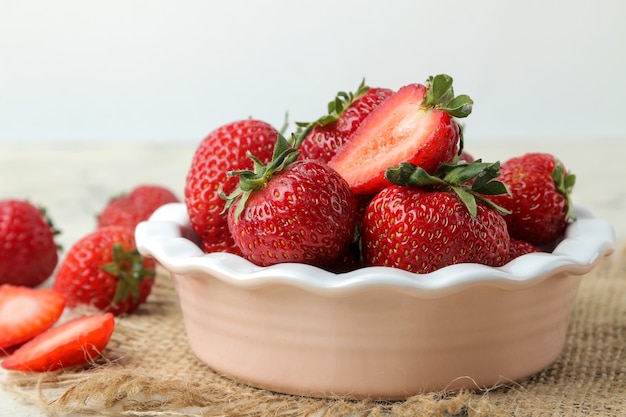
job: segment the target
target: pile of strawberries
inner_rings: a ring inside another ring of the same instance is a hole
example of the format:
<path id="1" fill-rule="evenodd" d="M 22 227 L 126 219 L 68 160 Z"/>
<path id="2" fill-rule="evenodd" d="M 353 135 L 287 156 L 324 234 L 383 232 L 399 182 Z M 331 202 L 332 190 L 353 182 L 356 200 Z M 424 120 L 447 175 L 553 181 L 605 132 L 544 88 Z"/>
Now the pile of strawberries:
<path id="1" fill-rule="evenodd" d="M 51 371 L 61 368 L 89 363 L 97 358 L 108 344 L 115 326 L 115 317 L 135 311 L 147 298 L 154 283 L 155 261 L 141 256 L 137 251 L 134 239 L 134 229 L 139 222 L 147 219 L 155 209 L 166 203 L 179 201 L 172 192 L 162 186 L 140 185 L 128 194 L 113 197 L 97 217 L 97 227 L 73 245 L 59 264 L 59 249 L 55 242 L 56 230 L 43 210 L 24 200 L 0 200 L 0 353 L 11 353 L 2 362 L 3 368 L 24 371 Z M 92 313 L 77 313 L 83 304 L 97 310 Z M 52 289 L 40 285 L 53 276 Z M 67 311 L 66 318 L 61 317 Z"/>
<path id="2" fill-rule="evenodd" d="M 500 266 L 525 253 L 551 249 L 573 218 L 569 196 L 576 180 L 555 156 L 543 153 L 530 153 L 499 163 L 476 160 L 464 149 L 463 130 L 459 120 L 470 115 L 474 103 L 468 95 L 454 95 L 451 76 L 440 74 L 430 78 L 423 84 L 409 84 L 395 91 L 384 88 L 369 88 L 362 83 L 354 93 L 341 92 L 328 105 L 328 114 L 311 123 L 297 123 L 298 129 L 287 138 L 266 122 L 250 119 L 229 123 L 210 133 L 197 148 L 186 180 L 185 200 L 191 223 L 206 252 L 225 251 L 239 255 L 260 266 L 289 262 L 312 264 L 336 273 L 367 266 L 388 266 L 424 274 L 452 264 L 468 262 Z"/>

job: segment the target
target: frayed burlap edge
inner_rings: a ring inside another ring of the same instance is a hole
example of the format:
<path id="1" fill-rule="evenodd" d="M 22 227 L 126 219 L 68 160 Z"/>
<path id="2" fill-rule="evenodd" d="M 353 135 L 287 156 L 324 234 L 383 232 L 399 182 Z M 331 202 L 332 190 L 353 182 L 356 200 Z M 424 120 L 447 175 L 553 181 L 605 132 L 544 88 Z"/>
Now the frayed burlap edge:
<path id="1" fill-rule="evenodd" d="M 489 393 L 478 394 L 465 391 L 454 393 L 438 393 L 418 395 L 401 402 L 379 402 L 367 400 L 352 401 L 344 399 L 319 399 L 278 394 L 239 385 L 235 383 L 219 384 L 209 390 L 180 379 L 163 379 L 152 375 L 140 374 L 118 367 L 101 367 L 79 373 L 44 374 L 39 377 L 12 381 L 11 390 L 29 402 L 38 404 L 45 413 L 52 416 L 88 415 L 107 416 L 245 416 L 317 416 L 321 417 L 340 416 L 368 417 L 385 416 L 419 416 L 423 415 L 444 417 L 461 416 L 505 416 L 505 412 L 489 402 Z"/>
<path id="2" fill-rule="evenodd" d="M 29 403 L 37 404 L 46 414 L 53 416 L 89 415 L 108 416 L 307 416 L 316 417 L 345 416 L 468 416 L 543 415 L 584 416 L 590 415 L 626 416 L 626 358 L 624 335 L 626 327 L 626 269 L 625 262 L 626 244 L 609 258 L 604 260 L 583 280 L 562 355 L 552 366 L 525 381 L 511 383 L 485 391 L 422 394 L 399 402 L 355 401 L 340 398 L 320 399 L 279 394 L 246 386 L 217 375 L 197 360 L 187 348 L 182 320 L 170 278 L 161 271 L 150 299 L 137 313 L 118 319 L 114 335 L 102 358 L 87 369 L 76 369 L 44 374 L 11 373 L 3 387 Z M 155 329 L 166 331 L 167 337 L 155 333 Z"/>

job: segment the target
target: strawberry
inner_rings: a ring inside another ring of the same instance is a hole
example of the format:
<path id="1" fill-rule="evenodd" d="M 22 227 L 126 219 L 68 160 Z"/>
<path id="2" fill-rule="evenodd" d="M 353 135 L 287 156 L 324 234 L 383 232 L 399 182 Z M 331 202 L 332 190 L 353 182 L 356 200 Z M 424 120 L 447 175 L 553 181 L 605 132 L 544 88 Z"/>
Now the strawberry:
<path id="1" fill-rule="evenodd" d="M 509 237 L 504 219 L 499 212 L 500 208 L 492 203 L 484 196 L 506 192 L 504 185 L 496 180 L 499 164 L 487 164 L 478 160 L 473 163 L 444 164 L 431 176 L 424 170 L 409 163 L 404 163 L 387 171 L 386 176 L 393 184 L 376 195 L 367 208 L 363 222 L 363 258 L 366 266 L 388 266 L 418 273 L 428 273 L 449 265 L 467 262 L 496 266 L 502 265 L 508 261 Z"/>
<path id="2" fill-rule="evenodd" d="M 241 171 L 234 173 L 240 177 L 240 186 L 228 197 L 228 225 L 235 242 L 245 257 L 255 264 L 263 266 L 285 262 L 306 263 L 323 267 L 331 264 L 346 252 L 354 236 L 356 221 L 356 201 L 346 182 L 323 162 L 318 160 L 298 160 L 298 151 L 289 145 L 286 139 L 279 134 L 272 161 L 265 166 L 255 159 L 255 171 Z"/>
<path id="3" fill-rule="evenodd" d="M 225 202 L 220 196 L 221 192 L 231 194 L 237 187 L 237 178 L 228 178 L 227 171 L 251 169 L 254 165 L 247 153 L 255 155 L 260 160 L 266 162 L 271 159 L 274 144 L 278 133 L 276 129 L 262 121 L 249 119 L 230 123 L 220 127 L 207 135 L 196 149 L 186 180 L 185 191 L 185 201 L 192 227 L 201 240 L 201 246 L 205 252 L 214 252 L 223 251 L 241 254 L 228 231 L 227 216 L 223 211 Z"/>
<path id="4" fill-rule="evenodd" d="M 132 312 L 147 299 L 153 285 L 156 265 L 154 259 L 141 257 L 136 248 L 133 232 L 128 228 L 117 226 L 109 226 L 97 230 L 85 236 L 72 246 L 61 264 L 53 284 L 53 289 L 66 296 L 68 307 L 74 307 L 80 304 L 89 304 L 103 311 L 111 312 L 117 315 Z"/>
<path id="5" fill-rule="evenodd" d="M 65 307 L 65 298 L 60 294 L 50 289 L 45 288 L 35 289 L 22 286 L 15 286 L 6 284 L 0 286 L 0 349 L 4 349 L 21 344 L 29 340 L 48 329 L 57 322 Z"/>
<path id="6" fill-rule="evenodd" d="M 88 364 L 100 355 L 107 345 L 113 332 L 115 324 L 113 313 L 106 313 L 97 315 L 85 316 L 71 320 L 42 333 L 23 345 L 4 360 L 1 365 L 6 369 L 20 371 L 41 372 L 51 371 L 67 367 Z"/>
<path id="7" fill-rule="evenodd" d="M 165 204 L 179 201 L 173 192 L 163 186 L 146 184 L 137 186 L 128 193 L 113 197 L 107 204 L 97 218 L 97 226 L 100 228 L 114 225 L 127 227 L 134 231 L 135 228 L 139 222 L 147 220 L 156 209 Z"/>
<path id="8" fill-rule="evenodd" d="M 462 95 L 455 98 L 452 86 L 452 78 L 444 74 L 429 78 L 426 85 L 416 84 L 406 85 L 393 94 L 372 111 L 344 145 L 339 148 L 336 154 L 329 162 L 330 167 L 336 170 L 348 183 L 355 194 L 374 194 L 390 184 L 384 175 L 387 168 L 403 162 L 409 162 L 431 173 L 441 164 L 450 162 L 459 152 L 461 137 L 461 129 L 455 118 L 465 117 L 470 115 L 473 102 L 468 96 Z"/>
<path id="9" fill-rule="evenodd" d="M 328 103 L 328 114 L 311 123 L 298 123 L 299 128 L 307 130 L 301 149 L 300 159 L 319 159 L 327 163 L 335 154 L 337 149 L 344 144 L 368 114 L 393 93 L 391 89 L 381 88 L 370 88 L 362 82 L 355 93 L 339 92 L 334 100 Z"/>
<path id="10" fill-rule="evenodd" d="M 512 238 L 510 239 L 509 254 L 509 261 L 514 259 L 525 254 L 532 253 L 541 252 L 540 248 L 537 247 L 525 241 L 517 239 Z"/>
<path id="11" fill-rule="evenodd" d="M 575 182 L 575 176 L 567 172 L 563 163 L 551 154 L 543 153 L 528 153 L 521 156 L 509 159 L 502 164 L 501 181 L 507 185 L 510 191 L 510 195 L 494 196 L 493 201 L 499 205 L 509 210 L 511 214 L 505 216 L 511 237 L 523 240 L 540 247 L 552 243 L 561 236 L 569 223 L 574 220 L 570 198 Z"/>
<path id="12" fill-rule="evenodd" d="M 58 248 L 53 238 L 57 233 L 44 210 L 36 207 L 28 201 L 16 200 L 2 200 L 0 204 L 0 284 L 4 283 L 34 287 L 42 283 L 52 274 L 58 263 Z"/>

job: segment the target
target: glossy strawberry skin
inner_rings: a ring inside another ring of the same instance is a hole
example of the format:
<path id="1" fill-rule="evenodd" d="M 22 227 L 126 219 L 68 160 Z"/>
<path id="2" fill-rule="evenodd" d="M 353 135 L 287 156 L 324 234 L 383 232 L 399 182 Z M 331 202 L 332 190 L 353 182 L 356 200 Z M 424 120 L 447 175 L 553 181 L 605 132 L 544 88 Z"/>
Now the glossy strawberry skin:
<path id="1" fill-rule="evenodd" d="M 156 209 L 165 204 L 179 201 L 175 194 L 170 190 L 162 186 L 158 185 L 143 184 L 136 187 L 127 194 L 115 197 L 109 201 L 97 218 L 99 228 L 110 226 L 122 226 L 134 230 L 139 222 L 147 220 Z"/>
<path id="2" fill-rule="evenodd" d="M 384 88 L 370 88 L 366 93 L 349 106 L 335 122 L 323 126 L 319 125 L 313 128 L 304 140 L 300 148 L 301 152 L 300 159 L 318 159 L 328 163 L 335 154 L 338 148 L 342 146 L 350 137 L 368 115 L 386 99 L 393 94 L 392 90 Z"/>
<path id="3" fill-rule="evenodd" d="M 45 372 L 73 366 L 88 364 L 100 355 L 107 345 L 114 331 L 115 323 L 113 314 L 106 313 L 100 315 L 84 316 L 64 323 L 40 334 L 19 348 L 2 362 L 2 367 L 10 370 L 30 372 Z"/>
<path id="4" fill-rule="evenodd" d="M 513 260 L 520 256 L 531 253 L 541 252 L 541 249 L 525 241 L 517 239 L 512 238 L 510 239 L 509 256 L 509 261 Z"/>
<path id="5" fill-rule="evenodd" d="M 410 84 L 401 88 L 382 103 L 364 120 L 350 138 L 347 143 L 338 149 L 335 155 L 328 164 L 346 179 L 355 194 L 373 194 L 391 184 L 384 177 L 385 170 L 402 162 L 410 162 L 431 173 L 442 163 L 451 162 L 457 153 L 460 134 L 460 127 L 447 112 L 437 109 L 420 109 L 428 88 L 420 84 Z"/>
<path id="6" fill-rule="evenodd" d="M 145 302 L 151 291 L 154 281 L 153 276 L 146 276 L 138 283 L 138 299 L 130 295 L 114 303 L 114 299 L 118 284 L 118 278 L 102 269 L 106 265 L 114 263 L 113 248 L 115 244 L 119 244 L 127 251 L 135 251 L 136 247 L 133 232 L 125 227 L 115 226 L 108 226 L 97 230 L 85 236 L 72 246 L 60 266 L 53 284 L 54 289 L 65 296 L 68 307 L 74 307 L 80 304 L 91 305 L 105 312 L 111 312 L 116 315 L 132 312 Z M 140 257 L 142 263 L 145 270 L 154 272 L 156 265 L 154 259 Z M 119 266 L 127 271 L 132 268 L 131 264 L 123 263 Z"/>
<path id="7" fill-rule="evenodd" d="M 0 350 L 19 345 L 31 339 L 47 330 L 57 322 L 64 310 L 66 302 L 63 296 L 51 289 L 45 288 L 33 288 L 5 284 L 0 286 Z"/>
<path id="8" fill-rule="evenodd" d="M 0 284 L 4 283 L 34 287 L 42 283 L 52 274 L 58 263 L 58 248 L 54 240 L 55 231 L 40 209 L 26 201 L 18 200 L 5 200 L 0 202 Z"/>
<path id="9" fill-rule="evenodd" d="M 363 223 L 363 258 L 366 266 L 388 266 L 422 274 L 431 272 L 449 265 L 467 262 L 499 267 L 508 261 L 509 237 L 502 215 L 478 202 L 477 216 L 473 220 L 467 209 L 459 199 L 451 193 L 418 188 L 392 185 L 380 192 L 372 201 L 366 211 Z"/>
<path id="10" fill-rule="evenodd" d="M 252 168 L 254 162 L 249 158 L 248 152 L 265 163 L 271 159 L 278 131 L 270 125 L 262 121 L 250 119 L 230 123 L 220 127 L 207 135 L 201 142 L 195 151 L 186 180 L 185 191 L 185 200 L 192 227 L 201 240 L 202 249 L 207 253 L 224 251 L 239 254 L 240 252 L 233 240 L 228 229 L 227 216 L 223 211 L 225 202 L 220 196 L 220 189 L 228 196 L 237 186 L 238 178 L 228 176 L 228 172 Z"/>
<path id="11" fill-rule="evenodd" d="M 567 216 L 568 210 L 568 202 L 567 197 L 557 190 L 552 174 L 558 160 L 552 155 L 545 153 L 528 153 L 521 156 L 512 158 L 506 161 L 502 165 L 500 180 L 506 184 L 510 191 L 510 195 L 493 196 L 492 201 L 512 212 L 505 216 L 510 235 L 514 238 L 526 241 L 536 246 L 547 245 L 560 237 L 569 223 Z"/>
<path id="12" fill-rule="evenodd" d="M 348 186 L 340 176 L 321 161 L 309 160 L 300 160 L 291 164 L 284 170 L 276 174 L 264 188 L 250 195 L 240 216 L 235 220 L 236 205 L 230 206 L 228 220 L 229 228 L 238 246 L 246 258 L 257 265 L 264 266 L 286 262 L 304 263 L 323 267 L 332 263 L 344 253 L 353 239 L 356 221 L 356 201 Z"/>

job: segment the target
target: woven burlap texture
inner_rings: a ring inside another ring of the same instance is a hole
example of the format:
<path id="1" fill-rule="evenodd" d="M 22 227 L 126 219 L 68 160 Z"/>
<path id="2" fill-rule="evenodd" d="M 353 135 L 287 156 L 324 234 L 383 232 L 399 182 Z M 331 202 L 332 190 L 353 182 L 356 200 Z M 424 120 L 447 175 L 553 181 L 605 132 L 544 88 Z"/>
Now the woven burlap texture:
<path id="1" fill-rule="evenodd" d="M 343 399 L 316 399 L 274 393 L 242 385 L 214 373 L 199 361 L 188 348 L 182 317 L 169 276 L 161 270 L 150 299 L 137 313 L 118 319 L 113 337 L 104 354 L 104 360 L 87 369 L 37 375 L 14 373 L 10 375 L 4 388 L 40 406 L 47 414 L 56 416 L 93 415 L 158 416 L 162 415 L 221 416 L 510 416 L 626 416 L 626 246 L 622 245 L 612 256 L 601 261 L 595 269 L 584 277 L 570 322 L 565 346 L 561 355 L 550 367 L 526 380 L 479 392 L 438 393 L 415 396 L 400 402 L 351 401 Z"/>

